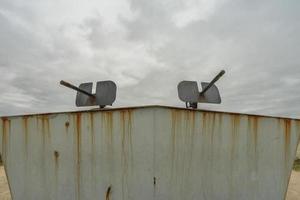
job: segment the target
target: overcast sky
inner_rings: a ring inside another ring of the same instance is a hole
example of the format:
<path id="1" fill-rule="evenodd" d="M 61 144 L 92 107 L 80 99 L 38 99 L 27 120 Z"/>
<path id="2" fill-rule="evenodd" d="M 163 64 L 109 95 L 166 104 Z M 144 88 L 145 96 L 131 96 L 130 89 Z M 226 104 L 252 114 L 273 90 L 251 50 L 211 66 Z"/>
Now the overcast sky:
<path id="1" fill-rule="evenodd" d="M 0 115 L 77 110 L 74 104 L 75 92 L 59 85 L 59 81 L 63 79 L 77 85 L 83 82 L 102 80 L 114 80 L 118 86 L 117 98 L 114 107 L 123 106 L 158 104 L 184 107 L 184 103 L 180 102 L 177 96 L 177 83 L 182 80 L 209 81 L 222 69 L 226 69 L 226 74 L 217 84 L 220 90 L 223 101 L 221 105 L 201 104 L 200 108 L 229 111 L 296 117 L 300 117 L 300 0 L 294 0 L 167 0 L 67 0 L 0 0 L 0 68 L 1 78 Z"/>

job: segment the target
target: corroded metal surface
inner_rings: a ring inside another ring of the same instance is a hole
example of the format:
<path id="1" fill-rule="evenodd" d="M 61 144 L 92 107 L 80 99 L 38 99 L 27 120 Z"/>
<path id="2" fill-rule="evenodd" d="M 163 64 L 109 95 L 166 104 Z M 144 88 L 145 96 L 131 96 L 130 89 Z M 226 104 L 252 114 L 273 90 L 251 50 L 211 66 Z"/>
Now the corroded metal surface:
<path id="1" fill-rule="evenodd" d="M 230 200 L 239 199 L 284 199 L 299 138 L 300 124 L 299 120 L 238 114 L 179 109 L 164 107 L 153 106 L 151 107 L 117 109 L 100 111 L 63 113 L 25 116 L 5 117 L 0 121 L 0 149 L 4 162 L 13 199 L 17 200 L 26 199 L 62 199 L 66 200 L 109 199 L 135 200 L 140 199 L 172 200 L 213 199 L 226 199 Z"/>

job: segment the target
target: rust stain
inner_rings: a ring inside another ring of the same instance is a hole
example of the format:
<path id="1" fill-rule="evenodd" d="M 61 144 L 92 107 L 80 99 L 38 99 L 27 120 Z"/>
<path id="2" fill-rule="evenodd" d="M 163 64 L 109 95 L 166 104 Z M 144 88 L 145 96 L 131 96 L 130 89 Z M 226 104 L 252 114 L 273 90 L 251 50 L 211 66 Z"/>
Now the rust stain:
<path id="1" fill-rule="evenodd" d="M 188 129 L 186 130 L 188 134 L 187 153 L 188 151 L 187 161 L 188 165 L 187 168 L 187 172 L 190 173 L 191 171 L 191 166 L 193 158 L 194 143 L 195 131 L 195 120 L 196 116 L 195 111 L 192 110 L 188 112 L 189 117 L 188 118 L 189 121 L 187 122 L 188 126 Z"/>
<path id="2" fill-rule="evenodd" d="M 204 135 L 206 132 L 207 117 L 207 113 L 205 112 L 203 112 L 202 115 L 202 131 Z"/>
<path id="3" fill-rule="evenodd" d="M 195 130 L 195 122 L 196 114 L 193 110 L 191 113 L 190 111 L 191 117 L 191 123 L 192 131 L 194 134 Z"/>
<path id="4" fill-rule="evenodd" d="M 220 142 L 222 142 L 223 138 L 223 133 L 222 135 L 223 129 L 223 115 L 219 114 L 221 113 L 216 113 L 217 118 L 218 122 L 218 130 L 217 128 L 218 133 L 218 137 Z"/>
<path id="5" fill-rule="evenodd" d="M 77 199 L 79 200 L 80 198 L 80 194 L 81 176 L 81 113 L 76 113 L 76 139 L 77 145 L 76 143 L 77 149 L 77 189 Z"/>
<path id="6" fill-rule="evenodd" d="M 111 185 L 107 188 L 105 196 L 105 200 L 110 200 L 111 189 Z"/>
<path id="7" fill-rule="evenodd" d="M 285 119 L 284 122 L 284 127 L 285 141 L 287 148 L 290 144 L 290 140 L 291 128 L 291 120 L 289 119 Z"/>
<path id="8" fill-rule="evenodd" d="M 59 164 L 58 160 L 59 162 L 58 158 L 59 160 L 59 152 L 55 150 L 54 153 L 55 166 L 55 170 L 57 173 L 57 170 L 59 165 L 57 164 Z"/>
<path id="9" fill-rule="evenodd" d="M 43 115 L 41 118 L 42 122 L 42 131 L 43 135 L 46 135 L 49 139 L 50 137 L 50 126 L 49 119 L 47 115 Z"/>
<path id="10" fill-rule="evenodd" d="M 109 144 L 112 145 L 113 135 L 113 113 L 111 112 L 106 112 L 105 114 L 104 112 L 105 124 L 106 128 L 106 132 L 108 135 L 109 140 Z M 124 121 L 124 116 L 123 119 Z"/>
<path id="11" fill-rule="evenodd" d="M 57 160 L 59 156 L 59 152 L 58 151 L 54 151 L 54 156 L 56 160 Z"/>
<path id="12" fill-rule="evenodd" d="M 214 144 L 214 139 L 215 131 L 215 127 L 216 113 L 211 113 L 212 117 L 210 121 L 211 129 L 211 146 L 212 150 L 211 150 L 212 152 L 214 147 L 215 149 Z"/>
<path id="13" fill-rule="evenodd" d="M 257 150 L 258 134 L 258 123 L 259 117 L 255 116 L 249 116 L 248 119 L 248 131 L 251 135 L 252 137 L 253 135 L 254 151 L 256 156 L 257 156 L 256 154 Z"/>
<path id="14" fill-rule="evenodd" d="M 113 112 L 109 111 L 110 112 L 106 112 L 102 113 L 102 118 L 101 116 L 102 124 L 102 130 L 105 143 L 105 145 L 107 153 L 108 163 L 107 163 L 109 167 L 109 174 L 110 178 L 112 178 L 114 163 L 113 159 L 114 155 L 114 151 L 113 136 Z M 123 157 L 123 154 L 122 155 Z"/>
<path id="15" fill-rule="evenodd" d="M 132 124 L 132 120 L 131 111 L 129 110 L 122 110 L 120 113 L 121 120 L 122 138 L 122 144 L 123 156 L 126 156 L 126 149 L 125 149 L 127 145 L 130 145 L 130 148 L 132 148 L 132 139 L 131 134 Z"/>
<path id="16" fill-rule="evenodd" d="M 54 170 L 55 178 L 55 197 L 56 195 L 55 199 L 59 198 L 57 197 L 58 193 L 58 181 L 59 175 L 58 177 L 59 165 L 59 152 L 55 150 L 54 153 L 54 164 L 55 164 L 54 168 L 55 172 Z"/>
<path id="17" fill-rule="evenodd" d="M 298 139 L 299 147 L 300 149 L 300 121 L 297 120 L 296 122 L 296 126 L 297 130 L 296 130 L 298 134 Z"/>
<path id="18" fill-rule="evenodd" d="M 172 119 L 171 126 L 172 126 L 171 129 L 172 143 L 173 149 L 175 144 L 176 134 L 176 130 L 177 114 L 177 110 L 171 110 L 171 121 Z M 173 152 L 174 149 L 171 151 Z"/>
<path id="19" fill-rule="evenodd" d="M 94 130 L 94 116 L 93 112 L 88 113 L 90 114 L 90 127 L 92 133 Z"/>
<path id="20" fill-rule="evenodd" d="M 7 141 L 8 127 L 9 127 L 10 129 L 10 120 L 6 118 L 2 118 L 2 154 L 3 152 L 2 158 L 4 162 L 5 165 L 6 161 L 5 163 L 6 160 L 7 152 Z M 7 124 L 8 126 L 7 128 Z"/>
<path id="21" fill-rule="evenodd" d="M 291 133 L 291 120 L 289 119 L 284 119 L 284 128 L 285 150 L 285 161 L 286 165 L 288 165 L 290 152 L 289 153 L 290 149 L 290 145 Z"/>
<path id="22" fill-rule="evenodd" d="M 233 141 L 234 139 L 235 141 L 238 136 L 238 130 L 240 126 L 240 116 L 238 115 L 233 115 L 232 118 L 233 121 L 232 122 L 233 129 L 232 134 Z"/>
<path id="23" fill-rule="evenodd" d="M 120 113 L 121 143 L 122 150 L 121 154 L 122 159 L 121 161 L 123 170 L 122 171 L 122 192 L 123 198 L 125 198 L 125 194 L 128 190 L 128 172 L 129 166 L 131 163 L 131 168 L 133 168 L 133 153 L 132 136 L 132 132 L 131 134 L 132 128 L 132 122 L 133 124 L 132 118 L 132 114 L 131 110 L 127 109 L 129 110 L 121 110 Z"/>
<path id="24" fill-rule="evenodd" d="M 253 130 L 254 136 L 255 148 L 257 146 L 258 138 L 258 118 L 259 117 L 255 116 L 253 118 Z"/>
<path id="25" fill-rule="evenodd" d="M 237 153 L 236 149 L 238 136 L 238 131 L 240 127 L 240 115 L 232 115 L 231 118 L 231 127 L 232 125 L 231 132 L 231 142 L 230 157 L 231 161 L 230 162 L 230 174 L 229 178 L 230 190 L 230 198 L 232 198 L 233 193 L 235 185 L 233 177 L 234 170 Z"/>
<path id="26" fill-rule="evenodd" d="M 92 190 L 94 191 L 98 190 L 96 188 L 96 181 L 95 168 L 96 164 L 95 160 L 96 154 L 95 143 L 94 120 L 94 114 L 93 112 L 89 112 L 90 122 L 90 139 L 91 146 L 90 144 L 91 158 L 91 163 L 90 168 L 92 179 Z"/>
<path id="27" fill-rule="evenodd" d="M 191 148 L 193 149 L 194 140 L 195 132 L 195 122 L 196 116 L 195 111 L 190 111 L 189 114 L 189 120 L 190 118 L 189 123 L 189 129 L 191 140 Z"/>
<path id="28" fill-rule="evenodd" d="M 24 141 L 25 143 L 25 153 L 27 157 L 28 153 L 28 117 L 26 116 L 24 116 L 22 120 L 23 122 L 24 135 L 25 139 Z"/>
<path id="29" fill-rule="evenodd" d="M 177 139 L 176 141 L 177 133 L 179 127 L 181 116 L 180 110 L 171 109 L 171 122 L 172 120 L 171 127 L 171 142 L 172 147 L 171 151 L 171 169 L 172 173 L 174 171 L 174 167 L 176 162 L 176 147 Z"/>
<path id="30" fill-rule="evenodd" d="M 69 121 L 66 121 L 65 124 L 66 133 L 68 133 L 69 128 L 70 124 Z"/>
<path id="31" fill-rule="evenodd" d="M 95 140 L 94 125 L 94 115 L 91 111 L 89 114 L 90 114 L 90 125 L 91 141 L 91 148 L 93 149 L 91 149 L 93 153 L 92 155 L 94 154 Z"/>

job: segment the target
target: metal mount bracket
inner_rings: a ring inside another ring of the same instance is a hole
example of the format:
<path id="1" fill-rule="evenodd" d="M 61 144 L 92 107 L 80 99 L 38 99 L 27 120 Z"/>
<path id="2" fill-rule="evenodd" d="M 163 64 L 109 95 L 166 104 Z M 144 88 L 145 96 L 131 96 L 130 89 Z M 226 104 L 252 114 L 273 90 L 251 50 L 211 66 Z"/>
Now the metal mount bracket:
<path id="1" fill-rule="evenodd" d="M 108 105 L 112 105 L 116 98 L 116 92 L 117 88 L 116 84 L 112 81 L 108 80 L 109 81 L 98 81 L 96 85 L 96 93 L 92 94 L 92 90 L 93 84 L 92 82 L 83 83 L 78 86 L 80 87 L 77 87 L 67 82 L 62 80 L 60 84 L 77 91 L 77 93 L 75 103 L 77 107 L 90 106 L 100 106 L 100 108 L 103 108 Z"/>
<path id="2" fill-rule="evenodd" d="M 198 86 L 198 85 L 196 81 L 181 81 L 178 85 L 177 87 L 178 91 L 178 96 L 180 100 L 186 103 L 186 107 L 188 108 L 192 108 L 196 109 L 198 107 L 198 103 L 210 103 L 219 104 L 221 103 L 221 99 L 219 91 L 215 84 L 215 82 L 219 80 L 225 73 L 224 69 L 210 82 L 201 82 L 202 91 L 200 92 L 199 93 Z"/>

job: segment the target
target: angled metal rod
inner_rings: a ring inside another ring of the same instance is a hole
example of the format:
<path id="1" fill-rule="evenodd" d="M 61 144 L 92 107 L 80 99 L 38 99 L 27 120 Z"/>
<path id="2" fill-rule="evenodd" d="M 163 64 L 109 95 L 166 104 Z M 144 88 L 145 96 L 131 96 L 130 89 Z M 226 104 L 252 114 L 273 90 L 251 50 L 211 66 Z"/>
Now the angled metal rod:
<path id="1" fill-rule="evenodd" d="M 217 81 L 225 74 L 225 70 L 221 70 L 217 76 L 208 84 L 210 85 L 206 85 L 208 86 L 204 88 L 202 92 L 200 92 L 200 94 L 204 94 L 213 84 Z"/>
<path id="2" fill-rule="evenodd" d="M 60 83 L 62 85 L 71 89 L 75 90 L 84 94 L 91 97 L 95 98 L 95 95 L 91 94 L 92 93 L 86 92 L 86 91 L 75 86 L 70 83 L 69 83 L 65 81 L 61 80 Z"/>

